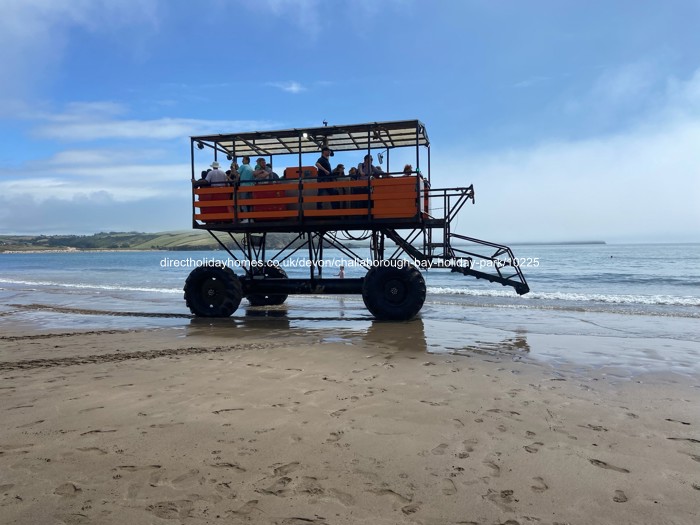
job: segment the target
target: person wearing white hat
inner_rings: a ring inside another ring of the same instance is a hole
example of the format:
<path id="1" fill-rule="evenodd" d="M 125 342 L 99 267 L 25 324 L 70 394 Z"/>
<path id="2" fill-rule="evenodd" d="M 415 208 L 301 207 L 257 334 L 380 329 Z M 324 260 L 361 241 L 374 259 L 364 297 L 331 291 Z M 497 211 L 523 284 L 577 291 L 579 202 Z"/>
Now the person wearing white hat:
<path id="1" fill-rule="evenodd" d="M 217 161 L 213 161 L 211 165 L 211 170 L 207 174 L 206 179 L 210 184 L 212 186 L 224 186 L 227 180 L 228 180 L 225 172 L 220 169 L 220 165 Z"/>

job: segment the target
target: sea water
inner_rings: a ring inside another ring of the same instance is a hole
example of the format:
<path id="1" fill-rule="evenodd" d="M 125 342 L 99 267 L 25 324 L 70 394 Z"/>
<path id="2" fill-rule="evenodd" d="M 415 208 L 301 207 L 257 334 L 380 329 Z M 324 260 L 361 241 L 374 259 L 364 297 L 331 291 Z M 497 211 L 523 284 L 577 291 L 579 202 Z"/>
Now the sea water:
<path id="1" fill-rule="evenodd" d="M 445 270 L 424 271 L 429 295 L 417 321 L 406 327 L 417 330 L 427 351 L 461 353 L 510 351 L 553 361 L 573 361 L 590 365 L 620 365 L 647 370 L 665 369 L 699 371 L 700 363 L 700 244 L 655 244 L 621 245 L 528 245 L 512 247 L 532 291 L 520 297 L 510 288 Z M 86 329 L 191 325 L 192 321 L 183 300 L 183 283 L 196 264 L 216 259 L 243 273 L 225 251 L 131 252 L 107 252 L 22 253 L 0 254 L 0 329 L 20 325 L 43 330 L 82 328 Z M 256 322 L 274 315 L 278 328 L 290 330 L 325 330 L 331 339 L 368 333 L 376 325 L 359 296 L 291 296 L 284 306 L 268 309 L 250 308 L 245 300 L 230 322 Z M 367 270 L 336 250 L 324 250 L 323 276 L 335 277 L 341 264 L 345 265 L 345 278 L 362 277 Z M 304 250 L 282 261 L 289 277 L 308 277 L 310 268 Z M 357 249 L 361 261 L 369 257 L 369 250 Z"/>

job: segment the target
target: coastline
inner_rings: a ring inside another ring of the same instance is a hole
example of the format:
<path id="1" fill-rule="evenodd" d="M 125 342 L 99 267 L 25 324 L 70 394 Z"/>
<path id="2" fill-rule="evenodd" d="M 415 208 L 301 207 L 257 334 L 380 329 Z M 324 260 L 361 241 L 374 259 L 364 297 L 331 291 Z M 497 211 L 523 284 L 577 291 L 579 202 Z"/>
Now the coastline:
<path id="1" fill-rule="evenodd" d="M 186 522 L 375 524 L 418 523 L 696 523 L 698 517 L 697 498 L 700 490 L 697 405 L 698 377 L 649 373 L 632 381 L 619 376 L 563 368 L 518 358 L 518 345 L 457 356 L 425 343 L 412 323 L 375 323 L 361 337 L 321 326 L 290 331 L 284 319 L 262 318 L 245 323 L 196 320 L 169 328 L 37 332 L 18 325 L 4 333 L 0 361 L 3 394 L 0 405 L 5 421 L 0 439 L 0 504 L 7 523 L 152 523 L 155 518 Z"/>

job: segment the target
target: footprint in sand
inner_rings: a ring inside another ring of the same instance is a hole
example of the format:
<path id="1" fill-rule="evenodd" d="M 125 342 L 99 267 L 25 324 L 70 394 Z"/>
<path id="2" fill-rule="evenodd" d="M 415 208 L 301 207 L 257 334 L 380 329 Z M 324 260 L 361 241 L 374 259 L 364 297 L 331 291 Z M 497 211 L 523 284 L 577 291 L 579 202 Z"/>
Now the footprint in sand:
<path id="1" fill-rule="evenodd" d="M 589 462 L 595 466 L 606 469 L 611 470 L 618 472 L 625 473 L 629 473 L 630 471 L 624 468 L 614 466 L 602 461 L 595 459 L 589 459 Z"/>
<path id="2" fill-rule="evenodd" d="M 163 519 L 182 519 L 189 518 L 194 508 L 193 500 L 179 500 L 177 501 L 171 501 L 159 502 L 153 505 L 149 505 L 146 510 L 153 513 L 157 517 Z"/>
<path id="3" fill-rule="evenodd" d="M 616 490 L 614 495 L 613 497 L 613 501 L 619 503 L 623 503 L 628 501 L 628 499 L 624 492 L 621 490 Z"/>
<path id="4" fill-rule="evenodd" d="M 307 476 L 303 477 L 299 486 L 295 492 L 304 494 L 314 496 L 325 494 L 325 490 L 316 477 Z"/>
<path id="5" fill-rule="evenodd" d="M 78 413 L 85 413 L 96 410 L 103 409 L 106 407 L 102 406 L 95 406 L 97 407 L 92 407 L 79 410 Z"/>
<path id="6" fill-rule="evenodd" d="M 374 494 L 381 496 L 387 496 L 394 500 L 396 503 L 405 505 L 411 503 L 411 499 L 400 494 L 390 489 L 375 489 L 368 491 Z"/>
<path id="7" fill-rule="evenodd" d="M 21 429 L 26 428 L 39 424 L 43 423 L 45 420 L 41 419 L 43 420 L 38 420 L 33 422 L 24 424 L 16 427 L 17 429 Z"/>
<path id="8" fill-rule="evenodd" d="M 162 468 L 160 465 L 147 465 L 143 466 L 127 465 L 123 465 L 119 466 L 112 470 L 122 470 L 132 472 L 143 470 L 154 470 Z"/>
<path id="9" fill-rule="evenodd" d="M 335 489 L 331 489 L 326 492 L 328 496 L 337 500 L 342 504 L 346 506 L 351 506 L 356 504 L 355 498 L 351 495 L 345 492 Z"/>
<path id="10" fill-rule="evenodd" d="M 80 436 L 91 435 L 89 434 L 109 433 L 113 433 L 118 431 L 115 429 L 101 430 L 103 429 L 94 429 L 96 430 L 92 430 L 81 433 Z"/>
<path id="11" fill-rule="evenodd" d="M 96 453 L 100 455 L 106 455 L 108 452 L 104 450 L 97 447 L 85 447 L 83 448 L 78 448 L 77 450 L 81 452 L 92 452 Z"/>
<path id="12" fill-rule="evenodd" d="M 67 525 L 82 525 L 91 523 L 91 521 L 87 515 L 76 513 L 67 515 L 57 517 L 61 522 Z"/>
<path id="13" fill-rule="evenodd" d="M 228 462 L 221 462 L 217 463 L 211 464 L 212 467 L 226 469 L 233 469 L 239 472 L 246 472 L 246 469 L 237 464 L 232 463 Z"/>
<path id="14" fill-rule="evenodd" d="M 483 464 L 488 467 L 492 469 L 492 476 L 496 477 L 500 476 L 500 468 L 497 464 L 492 461 L 484 461 Z"/>
<path id="15" fill-rule="evenodd" d="M 513 512 L 513 508 L 511 506 L 512 503 L 517 500 L 514 499 L 514 490 L 507 490 L 497 491 L 492 489 L 488 489 L 487 494 L 483 495 L 482 494 L 482 498 L 487 500 L 494 504 L 498 507 L 507 512 Z"/>
<path id="16" fill-rule="evenodd" d="M 545 491 L 548 490 L 548 485 L 547 485 L 542 477 L 533 477 L 535 478 L 531 478 L 536 482 L 530 487 L 534 492 L 541 493 Z"/>
<path id="17" fill-rule="evenodd" d="M 445 478 L 442 482 L 442 493 L 448 496 L 456 495 L 457 491 L 457 488 L 454 482 L 450 478 Z"/>
<path id="18" fill-rule="evenodd" d="M 300 467 L 300 462 L 292 462 L 276 467 L 273 466 L 274 470 L 273 471 L 275 476 L 285 476 L 292 472 L 296 470 Z"/>
<path id="19" fill-rule="evenodd" d="M 269 487 L 265 489 L 261 489 L 257 490 L 257 492 L 268 495 L 280 496 L 284 497 L 288 491 L 286 488 L 288 484 L 293 480 L 288 477 L 282 477 L 277 480 Z"/>
<path id="20" fill-rule="evenodd" d="M 665 421 L 679 423 L 683 425 L 691 425 L 691 423 L 679 420 L 672 419 L 670 418 L 666 418 Z"/>
<path id="21" fill-rule="evenodd" d="M 179 485 L 188 484 L 196 480 L 199 485 L 203 485 L 205 480 L 204 476 L 200 475 L 200 471 L 196 469 L 192 469 L 187 472 L 177 477 L 172 480 L 172 485 L 176 486 Z"/>
<path id="22" fill-rule="evenodd" d="M 250 515 L 254 511 L 261 511 L 257 508 L 258 500 L 249 500 L 237 510 L 231 510 L 227 511 L 227 514 L 237 516 L 246 516 Z"/>
<path id="23" fill-rule="evenodd" d="M 685 441 L 696 444 L 700 444 L 700 440 L 695 438 L 689 438 L 673 437 L 669 437 L 668 440 L 679 441 Z"/>
<path id="24" fill-rule="evenodd" d="M 66 497 L 75 497 L 82 490 L 73 483 L 68 482 L 63 484 L 59 486 L 54 490 L 54 494 Z"/>
<path id="25" fill-rule="evenodd" d="M 448 445 L 443 443 L 444 444 L 440 444 L 430 451 L 434 455 L 444 455 L 446 450 L 448 447 Z"/>
<path id="26" fill-rule="evenodd" d="M 326 439 L 327 444 L 328 443 L 335 443 L 339 441 L 341 439 L 344 432 L 342 431 L 338 431 L 336 432 L 332 432 L 330 433 L 330 437 Z"/>
<path id="27" fill-rule="evenodd" d="M 540 442 L 534 442 L 533 444 L 527 445 L 523 447 L 528 453 L 535 453 L 539 452 L 540 447 L 544 445 L 544 443 Z"/>
<path id="28" fill-rule="evenodd" d="M 420 508 L 420 503 L 412 503 L 412 504 L 402 507 L 401 510 L 405 515 L 409 515 L 417 512 Z"/>

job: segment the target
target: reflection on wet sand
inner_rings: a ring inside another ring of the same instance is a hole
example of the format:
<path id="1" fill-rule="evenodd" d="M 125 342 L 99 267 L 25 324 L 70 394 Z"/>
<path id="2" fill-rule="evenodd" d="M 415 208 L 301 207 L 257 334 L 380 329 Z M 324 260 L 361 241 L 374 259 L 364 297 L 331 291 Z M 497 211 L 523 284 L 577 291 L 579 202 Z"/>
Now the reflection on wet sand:
<path id="1" fill-rule="evenodd" d="M 494 356 L 520 359 L 531 352 L 526 330 L 519 329 L 504 338 L 502 332 L 492 333 L 485 330 L 480 332 L 478 338 L 473 334 L 463 334 L 458 331 L 446 331 L 441 324 L 420 318 L 403 322 L 380 321 L 369 317 L 344 316 L 333 318 L 316 316 L 314 311 L 306 315 L 290 315 L 286 307 L 257 308 L 246 308 L 245 315 L 222 319 L 193 318 L 189 322 L 186 336 L 221 336 L 239 339 L 244 336 L 281 338 L 314 336 L 318 341 L 326 343 L 366 343 L 383 352 L 393 352 L 425 354 L 450 354 L 468 356 Z M 492 340 L 483 339 L 493 334 Z"/>
<path id="2" fill-rule="evenodd" d="M 462 348 L 449 348 L 448 352 L 455 355 L 466 355 L 496 356 L 503 357 L 508 356 L 514 359 L 520 359 L 530 353 L 530 346 L 527 340 L 527 332 L 522 329 L 518 329 L 513 336 L 501 340 L 489 341 L 476 341 L 472 343 L 465 344 Z"/>

